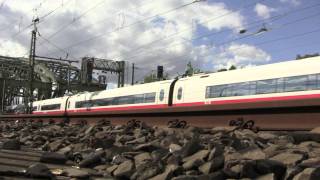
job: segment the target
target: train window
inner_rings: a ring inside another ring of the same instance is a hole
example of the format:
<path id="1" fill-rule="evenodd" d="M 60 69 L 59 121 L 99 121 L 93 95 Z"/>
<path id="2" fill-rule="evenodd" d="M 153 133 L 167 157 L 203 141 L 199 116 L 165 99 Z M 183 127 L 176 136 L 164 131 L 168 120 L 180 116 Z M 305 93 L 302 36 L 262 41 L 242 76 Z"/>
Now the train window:
<path id="1" fill-rule="evenodd" d="M 163 101 L 164 97 L 164 92 L 163 88 L 160 92 L 159 96 L 159 100 L 162 101 Z"/>
<path id="2" fill-rule="evenodd" d="M 134 104 L 144 103 L 144 94 L 140 94 L 138 95 L 134 95 Z"/>
<path id="3" fill-rule="evenodd" d="M 227 84 L 229 85 L 220 85 L 216 87 L 214 87 L 213 92 L 214 90 L 215 97 L 224 97 L 233 96 L 232 90 L 233 92 L 233 85 L 231 84 Z"/>
<path id="4" fill-rule="evenodd" d="M 317 89 L 320 89 L 320 74 L 317 74 Z"/>
<path id="5" fill-rule="evenodd" d="M 60 109 L 61 104 L 51 104 L 49 105 L 45 105 L 41 106 L 41 110 L 55 110 Z"/>
<path id="6" fill-rule="evenodd" d="M 310 91 L 311 90 L 317 89 L 317 75 L 308 75 L 307 87 Z"/>
<path id="7" fill-rule="evenodd" d="M 37 111 L 37 106 L 33 106 L 32 111 Z"/>
<path id="8" fill-rule="evenodd" d="M 238 83 L 234 84 L 232 90 L 233 88 L 233 96 L 241 96 L 250 95 L 250 89 L 249 82 L 245 82 L 241 83 Z"/>
<path id="9" fill-rule="evenodd" d="M 71 104 L 69 100 L 68 104 L 68 108 L 70 108 L 70 104 Z"/>
<path id="10" fill-rule="evenodd" d="M 275 92 L 279 93 L 284 92 L 285 79 L 283 78 L 278 78 L 277 81 L 277 91 Z"/>
<path id="11" fill-rule="evenodd" d="M 82 101 L 76 102 L 76 108 L 93 107 L 105 106 L 118 105 L 133 104 L 146 103 L 150 103 L 155 102 L 155 98 L 156 94 L 154 91 L 153 93 L 149 93 L 143 94 L 133 95 L 116 97 L 101 99 L 92 100 L 88 102 L 89 101 Z"/>
<path id="12" fill-rule="evenodd" d="M 178 90 L 177 99 L 180 100 L 181 100 L 182 96 L 182 88 L 181 86 Z"/>
<path id="13" fill-rule="evenodd" d="M 230 84 L 211 86 L 206 87 L 206 93 L 205 97 L 208 98 L 226 97 L 235 96 L 239 96 L 259 94 L 288 92 L 295 91 L 312 90 L 316 89 L 320 89 L 320 74 L 314 74 L 310 75 L 307 75 L 281 78 L 264 80 L 246 82 Z"/>
<path id="14" fill-rule="evenodd" d="M 277 83 L 277 79 L 271 79 L 267 80 L 263 80 L 257 81 L 257 94 L 258 94 L 275 93 L 276 91 Z"/>
<path id="15" fill-rule="evenodd" d="M 253 81 L 249 82 L 249 95 L 255 95 L 257 90 L 257 81 Z"/>
<path id="16" fill-rule="evenodd" d="M 157 93 L 149 93 L 145 94 L 145 102 L 143 103 L 150 103 L 155 102 L 155 94 Z"/>
<path id="17" fill-rule="evenodd" d="M 303 76 L 289 77 L 285 78 L 285 90 L 286 92 L 295 91 L 299 91 L 306 90 L 307 86 L 306 87 L 307 83 L 307 76 L 305 75 Z"/>

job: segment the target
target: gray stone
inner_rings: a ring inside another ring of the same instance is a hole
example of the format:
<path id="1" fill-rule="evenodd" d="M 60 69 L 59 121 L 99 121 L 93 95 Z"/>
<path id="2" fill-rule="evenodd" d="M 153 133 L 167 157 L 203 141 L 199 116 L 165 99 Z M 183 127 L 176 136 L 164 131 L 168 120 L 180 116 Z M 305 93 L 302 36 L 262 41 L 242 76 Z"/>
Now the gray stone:
<path id="1" fill-rule="evenodd" d="M 317 128 L 314 128 L 309 132 L 314 133 L 320 134 L 320 127 L 315 127 Z"/>
<path id="2" fill-rule="evenodd" d="M 88 178 L 90 174 L 86 171 L 81 169 L 70 168 L 66 168 L 64 169 L 63 170 L 63 175 L 74 178 L 85 179 L 83 178 Z"/>
<path id="3" fill-rule="evenodd" d="M 193 175 L 180 175 L 180 176 L 172 178 L 172 180 L 196 180 L 199 178 L 197 176 Z"/>
<path id="4" fill-rule="evenodd" d="M 148 142 L 150 143 L 141 144 L 135 147 L 134 148 L 135 151 L 142 151 L 151 152 L 160 148 L 159 146 L 152 142 Z"/>
<path id="5" fill-rule="evenodd" d="M 207 162 L 199 167 L 199 171 L 203 173 L 204 174 L 210 174 L 210 173 L 215 171 L 221 168 L 223 168 L 224 164 L 224 157 L 222 156 L 218 156 L 220 157 L 216 157 L 212 160 L 208 162 Z"/>
<path id="6" fill-rule="evenodd" d="M 167 165 L 165 171 L 162 173 L 150 179 L 151 180 L 168 180 L 172 179 L 174 172 L 178 170 L 179 168 L 179 166 L 175 165 Z"/>
<path id="7" fill-rule="evenodd" d="M 265 153 L 259 148 L 253 147 L 249 147 L 249 148 L 239 151 L 243 159 L 257 160 L 258 159 L 265 159 L 266 157 Z"/>
<path id="8" fill-rule="evenodd" d="M 21 148 L 20 142 L 18 140 L 12 139 L 14 140 L 8 140 L 3 143 L 2 148 L 8 150 L 20 150 Z"/>
<path id="9" fill-rule="evenodd" d="M 181 153 L 182 157 L 186 157 L 191 155 L 197 152 L 201 149 L 202 149 L 202 145 L 201 147 L 199 138 L 194 138 L 192 139 L 183 146 Z"/>
<path id="10" fill-rule="evenodd" d="M 180 145 L 176 144 L 170 144 L 169 147 L 169 151 L 172 153 L 176 152 L 181 150 L 182 148 Z"/>
<path id="11" fill-rule="evenodd" d="M 129 161 L 126 161 L 120 164 L 114 172 L 113 171 L 114 176 L 118 177 L 122 177 L 131 178 L 129 177 L 133 174 L 134 168 L 134 164 L 131 160 L 127 160 Z"/>
<path id="12" fill-rule="evenodd" d="M 294 177 L 293 180 L 305 180 L 310 179 L 311 173 L 316 169 L 314 168 L 307 168 L 305 169 Z"/>
<path id="13" fill-rule="evenodd" d="M 109 167 L 105 170 L 110 174 L 112 174 L 114 170 L 116 170 L 118 166 L 119 165 L 114 165 Z"/>
<path id="14" fill-rule="evenodd" d="M 150 153 L 146 152 L 144 153 L 140 153 L 142 154 L 136 155 L 134 158 L 136 168 L 137 167 L 138 167 L 142 164 L 143 164 L 148 161 L 151 161 L 152 159 L 150 155 Z"/>
<path id="15" fill-rule="evenodd" d="M 49 143 L 48 147 L 49 145 L 49 150 L 52 151 L 56 151 L 60 148 L 62 147 L 62 140 L 60 139 L 57 140 L 50 143 Z"/>
<path id="16" fill-rule="evenodd" d="M 29 176 L 35 178 L 51 178 L 55 176 L 51 173 L 51 172 L 49 168 L 46 165 L 38 163 L 36 164 L 34 164 L 27 168 L 26 173 Z"/>
<path id="17" fill-rule="evenodd" d="M 143 164 L 136 168 L 136 171 L 134 175 L 135 176 L 137 180 L 144 180 L 149 179 L 154 176 L 160 173 L 160 164 L 157 163 L 159 162 L 147 162 Z M 131 179 L 136 179 L 132 177 L 131 177 Z"/>
<path id="18" fill-rule="evenodd" d="M 254 161 L 249 161 L 244 163 L 242 170 L 241 175 L 243 178 L 256 178 L 262 175 L 272 173 L 275 175 L 276 179 L 283 179 L 285 176 L 287 168 L 286 167 L 283 163 L 277 161 L 269 160 L 252 160 Z"/>
<path id="19" fill-rule="evenodd" d="M 281 153 L 271 158 L 271 160 L 273 160 L 281 162 L 287 166 L 294 166 L 298 163 L 302 161 L 304 157 L 302 154 L 298 154 L 294 153 L 284 152 L 285 153 Z"/>
<path id="20" fill-rule="evenodd" d="M 90 126 L 86 129 L 85 134 L 87 135 L 91 133 L 91 130 L 92 132 L 95 126 Z"/>
<path id="21" fill-rule="evenodd" d="M 40 162 L 46 163 L 59 164 L 65 164 L 67 160 L 67 159 L 64 154 L 61 154 L 53 152 L 44 152 L 40 157 Z"/>
<path id="22" fill-rule="evenodd" d="M 298 164 L 298 166 L 304 168 L 308 168 L 315 167 L 320 165 L 320 159 L 318 156 L 317 158 L 313 158 L 307 159 Z"/>
<path id="23" fill-rule="evenodd" d="M 70 144 L 69 146 L 67 146 L 63 148 L 59 149 L 60 150 L 56 152 L 62 154 L 66 155 L 70 154 L 72 152 L 72 148 Z"/>
<path id="24" fill-rule="evenodd" d="M 92 167 L 96 165 L 101 162 L 101 159 L 103 155 L 104 157 L 105 153 L 103 150 L 102 150 L 95 152 L 95 153 L 88 156 L 82 160 L 79 164 L 80 167 Z"/>
<path id="25" fill-rule="evenodd" d="M 205 158 L 208 156 L 209 152 L 208 150 L 201 150 L 199 151 L 191 156 L 190 156 L 183 158 L 183 163 L 184 161 L 183 168 L 187 170 L 188 170 L 194 167 L 197 167 L 201 165 L 205 162 Z"/>
<path id="26" fill-rule="evenodd" d="M 310 180 L 316 180 L 320 179 L 320 167 L 318 167 L 311 173 L 310 178 Z"/>
<path id="27" fill-rule="evenodd" d="M 276 180 L 275 175 L 272 173 L 268 173 L 270 174 L 263 175 L 256 178 L 256 180 Z"/>
<path id="28" fill-rule="evenodd" d="M 224 147 L 222 145 L 218 144 L 214 144 L 214 146 L 210 152 L 208 158 L 209 161 L 216 157 L 218 157 L 222 155 L 223 155 L 224 151 Z"/>

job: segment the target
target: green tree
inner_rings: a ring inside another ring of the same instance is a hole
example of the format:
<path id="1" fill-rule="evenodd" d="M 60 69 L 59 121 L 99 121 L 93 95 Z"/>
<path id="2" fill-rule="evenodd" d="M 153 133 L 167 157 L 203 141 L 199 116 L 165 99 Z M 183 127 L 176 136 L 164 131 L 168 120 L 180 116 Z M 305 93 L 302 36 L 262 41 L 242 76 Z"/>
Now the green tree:
<path id="1" fill-rule="evenodd" d="M 193 74 L 197 74 L 203 72 L 199 69 L 196 69 L 193 67 L 191 62 L 189 61 L 187 64 L 186 70 L 184 75 L 187 76 L 192 76 Z"/>
<path id="2" fill-rule="evenodd" d="M 154 72 L 153 70 L 152 72 L 144 77 L 144 83 L 149 83 L 153 82 L 158 81 L 157 76 Z M 167 73 L 165 73 L 163 79 L 165 80 L 169 78 L 169 74 Z"/>

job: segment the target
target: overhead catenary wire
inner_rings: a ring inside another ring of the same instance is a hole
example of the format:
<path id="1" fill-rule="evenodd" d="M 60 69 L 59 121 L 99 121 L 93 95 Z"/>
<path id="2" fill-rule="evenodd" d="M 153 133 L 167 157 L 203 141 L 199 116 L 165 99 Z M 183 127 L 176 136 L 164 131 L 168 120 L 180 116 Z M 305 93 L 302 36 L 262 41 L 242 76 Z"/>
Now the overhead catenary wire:
<path id="1" fill-rule="evenodd" d="M 111 33 L 113 33 L 127 28 L 141 23 L 152 19 L 162 15 L 170 13 L 178 10 L 188 6 L 195 3 L 200 2 L 202 2 L 198 0 L 194 0 L 194 1 L 184 4 L 169 10 L 147 17 L 129 24 L 108 32 L 106 33 L 100 34 L 84 40 L 80 41 L 79 41 L 64 48 L 65 49 L 67 49 L 78 46 L 79 45 L 96 39 L 107 35 Z M 52 54 L 50 51 L 49 55 Z"/>
<path id="2" fill-rule="evenodd" d="M 48 13 L 42 16 L 40 16 L 39 20 L 40 20 L 38 24 L 43 23 L 45 18 L 46 18 L 51 15 L 52 15 L 59 9 L 65 6 L 61 5 L 59 6 L 53 10 L 52 10 Z M 15 33 L 11 36 L 11 39 L 13 39 L 20 35 L 22 33 L 26 30 L 33 26 L 33 24 L 31 23 L 25 26 L 19 31 Z M 47 2 L 47 0 L 42 1 L 37 7 L 36 7 L 29 11 L 34 11 L 32 10 L 37 9 L 39 8 L 45 3 L 43 2 Z M 5 30 L 11 27 L 9 26 L 7 27 L 0 30 L 0 31 Z M 72 1 L 68 1 L 65 5 L 70 3 Z"/>
<path id="3" fill-rule="evenodd" d="M 300 37 L 311 34 L 318 32 L 320 32 L 320 28 L 319 28 L 309 31 L 301 33 L 293 34 L 294 35 L 285 36 L 270 40 L 252 44 L 253 45 L 262 45 L 267 44 L 278 41 L 289 39 Z M 188 54 L 186 55 L 178 56 L 173 58 L 165 59 L 168 61 L 179 58 L 180 60 L 180 58 L 184 58 L 190 55 Z M 196 56 L 199 58 L 200 57 L 204 58 L 202 57 L 207 57 L 211 56 L 211 54 L 209 55 L 200 55 Z M 207 50 L 214 48 L 213 47 L 218 47 L 216 46 L 211 46 L 211 47 L 207 47 L 206 46 Z M 240 47 L 233 50 L 239 49 L 238 50 L 243 48 L 245 47 Z"/>
<path id="4" fill-rule="evenodd" d="M 141 56 L 141 54 L 142 53 L 152 53 L 158 51 L 167 49 L 168 47 L 172 47 L 177 46 L 183 43 L 180 42 L 176 42 L 178 43 L 175 43 L 165 47 L 154 49 L 146 51 L 140 51 L 142 52 L 129 57 L 120 60 L 127 60 L 125 61 Z M 299 22 L 307 19 L 315 17 L 319 15 L 320 15 L 320 13 L 316 13 L 309 16 L 303 17 L 287 23 L 285 23 L 280 26 L 273 29 L 274 30 L 281 28 L 285 26 Z M 229 31 L 227 30 L 223 31 L 217 32 L 206 34 L 207 35 L 202 35 L 198 37 L 192 38 L 190 41 L 196 40 L 204 37 L 208 37 L 214 35 L 215 35 L 222 32 Z M 240 37 L 241 38 L 234 39 L 230 41 L 226 41 L 224 44 L 238 40 L 244 39 L 252 36 L 256 34 L 248 34 L 248 35 Z M 274 19 L 272 21 L 278 20 L 280 19 L 275 19 L 273 18 L 278 17 L 278 15 L 268 18 L 270 19 Z M 249 23 L 251 24 L 255 24 L 255 22 L 253 23 Z M 318 4 L 319 6 L 320 4 L 320 3 Z M 256 27 L 258 26 L 253 26 Z M 262 19 L 261 21 L 263 21 Z M 253 28 L 252 26 L 251 28 Z M 212 43 L 211 41 L 210 43 Z M 113 59 L 115 59 L 114 57 Z"/>
<path id="5" fill-rule="evenodd" d="M 51 39 L 52 38 L 67 28 L 71 25 L 78 21 L 87 14 L 91 11 L 93 10 L 102 4 L 106 2 L 107 1 L 103 0 L 101 1 L 100 1 L 93 6 L 88 9 L 75 18 L 70 22 L 67 24 L 66 24 L 59 29 L 55 32 L 48 36 L 48 39 Z"/>
<path id="6" fill-rule="evenodd" d="M 64 53 L 67 55 L 65 56 L 69 56 L 73 58 L 74 59 L 78 59 L 73 56 L 68 52 L 61 48 L 55 44 L 51 42 L 51 41 L 44 37 L 40 34 L 39 33 L 39 37 L 48 43 L 52 46 Z"/>

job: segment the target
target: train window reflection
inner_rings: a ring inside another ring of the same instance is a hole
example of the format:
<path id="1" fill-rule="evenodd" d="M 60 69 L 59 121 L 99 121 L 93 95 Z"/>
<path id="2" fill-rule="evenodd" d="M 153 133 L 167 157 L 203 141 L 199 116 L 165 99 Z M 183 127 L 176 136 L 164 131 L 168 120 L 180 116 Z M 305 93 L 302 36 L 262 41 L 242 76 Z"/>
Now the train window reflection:
<path id="1" fill-rule="evenodd" d="M 116 97 L 100 99 L 98 99 L 87 101 L 80 101 L 76 102 L 76 108 L 93 107 L 103 106 L 120 105 L 131 104 L 150 103 L 155 102 L 155 97 L 156 93 L 154 91 L 153 93 L 149 93 L 133 95 Z"/>
<path id="2" fill-rule="evenodd" d="M 313 74 L 309 75 L 297 76 L 289 77 L 285 77 L 272 79 L 253 81 L 237 83 L 220 85 L 208 86 L 206 88 L 206 93 L 205 97 L 208 98 L 226 97 L 251 95 L 260 94 L 274 93 L 289 92 L 298 91 L 311 90 L 320 89 L 320 84 L 319 79 L 320 74 Z"/>
<path id="3" fill-rule="evenodd" d="M 297 76 L 295 77 L 290 77 L 286 78 L 285 83 L 285 91 L 288 92 L 293 91 L 297 91 L 306 90 L 307 85 L 306 81 L 307 83 L 307 76 Z"/>
<path id="4" fill-rule="evenodd" d="M 262 94 L 271 93 L 275 93 L 276 91 L 277 83 L 276 79 L 268 79 L 270 80 L 265 80 L 257 81 L 257 90 L 256 94 Z"/>
<path id="5" fill-rule="evenodd" d="M 164 97 L 164 92 L 163 88 L 160 92 L 159 96 L 159 100 L 162 101 L 163 101 Z"/>
<path id="6" fill-rule="evenodd" d="M 182 88 L 181 86 L 178 90 L 177 99 L 180 100 L 181 100 L 182 96 Z"/>
<path id="7" fill-rule="evenodd" d="M 45 105 L 41 106 L 41 110 L 55 110 L 60 109 L 61 104 L 51 104 L 49 105 Z"/>

